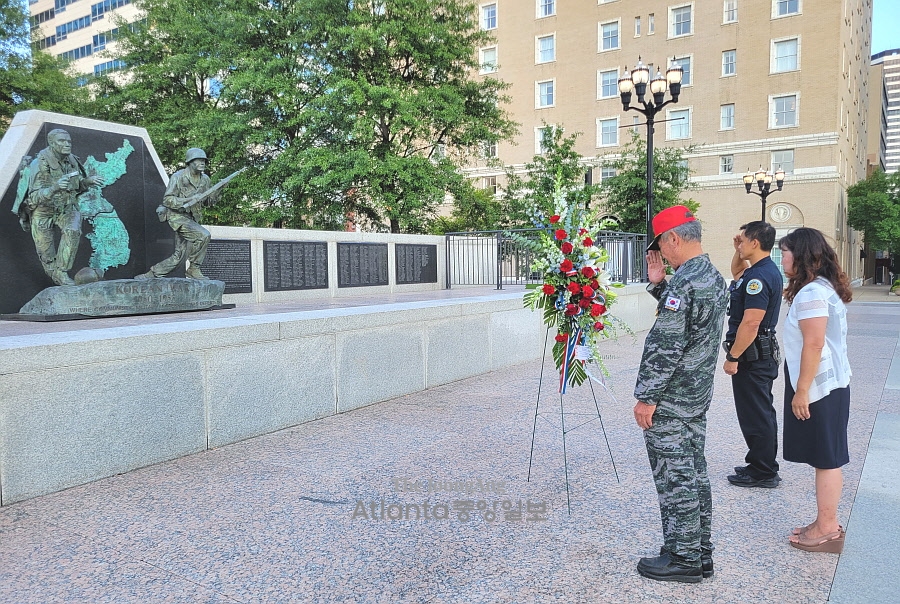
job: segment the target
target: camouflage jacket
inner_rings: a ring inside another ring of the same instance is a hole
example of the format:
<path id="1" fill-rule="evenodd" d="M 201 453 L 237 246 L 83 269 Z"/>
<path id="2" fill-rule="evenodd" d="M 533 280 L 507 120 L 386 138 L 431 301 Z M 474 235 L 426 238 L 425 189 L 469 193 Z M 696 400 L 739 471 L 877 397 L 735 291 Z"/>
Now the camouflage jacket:
<path id="1" fill-rule="evenodd" d="M 646 338 L 634 395 L 637 400 L 657 406 L 656 413 L 662 416 L 684 418 L 698 417 L 706 412 L 712 399 L 713 383 L 722 333 L 727 299 L 726 285 L 724 279 L 711 263 L 706 253 L 686 261 L 666 285 L 657 307 L 657 318 Z"/>

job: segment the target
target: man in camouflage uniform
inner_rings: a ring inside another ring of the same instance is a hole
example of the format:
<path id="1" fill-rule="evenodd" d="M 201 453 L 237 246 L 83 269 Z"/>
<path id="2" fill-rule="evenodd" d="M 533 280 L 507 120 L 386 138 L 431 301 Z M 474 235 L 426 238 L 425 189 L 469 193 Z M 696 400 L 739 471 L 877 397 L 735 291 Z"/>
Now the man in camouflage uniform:
<path id="1" fill-rule="evenodd" d="M 637 400 L 634 413 L 638 425 L 644 430 L 645 442 L 659 500 L 664 540 L 660 556 L 641 559 L 637 569 L 642 576 L 663 581 L 697 582 L 713 574 L 711 534 L 712 500 L 704 452 L 707 411 L 712 399 L 714 377 L 727 300 L 725 281 L 702 250 L 700 224 L 686 206 L 675 206 L 660 212 L 653 220 L 653 229 L 657 236 L 648 248 L 648 291 L 658 299 L 657 318 L 646 339 L 634 395 Z M 662 258 L 666 259 L 677 271 L 667 284 Z"/>
<path id="2" fill-rule="evenodd" d="M 82 219 L 78 206 L 77 195 L 85 192 L 92 186 L 103 186 L 105 182 L 102 177 L 95 175 L 88 176 L 77 157 L 71 153 L 72 143 L 70 135 L 63 129 L 53 129 L 47 135 L 48 147 L 39 152 L 29 167 L 28 193 L 20 210 L 23 227 L 30 224 L 30 229 L 40 261 L 45 272 L 57 285 L 74 285 L 75 283 L 69 275 L 80 243 Z M 55 242 L 55 227 L 61 231 L 58 248 Z"/>
<path id="3" fill-rule="evenodd" d="M 203 280 L 208 279 L 200 272 L 200 267 L 205 258 L 211 233 L 199 224 L 202 216 L 202 202 L 184 207 L 210 188 L 210 178 L 205 173 L 207 157 L 204 151 L 198 148 L 190 148 L 186 154 L 186 168 L 176 172 L 170 179 L 163 198 L 163 205 L 157 209 L 161 222 L 166 220 L 175 233 L 177 239 L 175 251 L 171 256 L 152 266 L 148 272 L 136 276 L 135 279 L 146 279 L 165 276 L 177 267 L 187 254 L 188 266 L 184 274 L 188 278 Z M 212 203 L 218 198 L 219 191 L 212 194 Z"/>

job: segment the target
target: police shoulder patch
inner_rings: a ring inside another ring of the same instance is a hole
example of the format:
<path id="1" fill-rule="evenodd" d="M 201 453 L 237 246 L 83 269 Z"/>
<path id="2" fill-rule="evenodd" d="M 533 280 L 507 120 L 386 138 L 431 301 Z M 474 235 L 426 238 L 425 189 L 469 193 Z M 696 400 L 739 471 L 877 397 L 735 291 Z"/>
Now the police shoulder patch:
<path id="1" fill-rule="evenodd" d="M 761 292 L 763 288 L 762 282 L 758 279 L 751 279 L 747 284 L 746 288 L 746 292 L 751 295 L 755 295 Z"/>
<path id="2" fill-rule="evenodd" d="M 669 310 L 677 311 L 679 308 L 681 303 L 680 299 L 673 297 L 667 297 L 665 304 L 665 308 Z"/>

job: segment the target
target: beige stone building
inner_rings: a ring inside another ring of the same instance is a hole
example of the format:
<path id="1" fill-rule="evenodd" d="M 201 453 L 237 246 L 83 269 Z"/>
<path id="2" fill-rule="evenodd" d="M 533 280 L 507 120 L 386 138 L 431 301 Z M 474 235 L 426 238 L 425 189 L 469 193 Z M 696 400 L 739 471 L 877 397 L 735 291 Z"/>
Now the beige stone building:
<path id="1" fill-rule="evenodd" d="M 582 134 L 577 145 L 584 158 L 613 156 L 630 135 L 627 126 L 644 119 L 637 112 L 623 112 L 617 88 L 618 75 L 641 59 L 662 69 L 674 58 L 685 70 L 680 102 L 667 106 L 656 120 L 679 117 L 684 119 L 657 125 L 654 145 L 695 145 L 698 149 L 687 157 L 698 189 L 689 194 L 701 204 L 698 214 L 706 226 L 705 244 L 718 268 L 727 275 L 733 249 L 730 241 L 740 224 L 761 218 L 760 198 L 746 194 L 741 177 L 748 170 L 782 168 L 787 174 L 783 191 L 770 194 L 766 217 L 782 235 L 799 226 L 817 227 L 832 239 L 851 278 L 861 277 L 859 254 L 861 237 L 847 227 L 846 188 L 865 176 L 872 0 L 488 0 L 479 5 L 480 26 L 493 32 L 496 42 L 480 50 L 482 70 L 511 84 L 509 111 L 521 127 L 514 144 L 499 144 L 495 153 L 501 163 L 520 168 L 539 150 L 544 123 Z M 488 187 L 503 184 L 503 171 L 483 163 L 469 172 Z M 604 175 L 600 168 L 593 173 L 594 183 Z"/>
<path id="2" fill-rule="evenodd" d="M 122 68 L 121 64 L 105 52 L 113 47 L 117 31 L 114 16 L 120 16 L 130 23 L 139 19 L 137 8 L 128 0 L 28 0 L 35 45 L 51 55 L 64 57 L 72 61 L 72 68 L 78 73 L 98 75 Z"/>

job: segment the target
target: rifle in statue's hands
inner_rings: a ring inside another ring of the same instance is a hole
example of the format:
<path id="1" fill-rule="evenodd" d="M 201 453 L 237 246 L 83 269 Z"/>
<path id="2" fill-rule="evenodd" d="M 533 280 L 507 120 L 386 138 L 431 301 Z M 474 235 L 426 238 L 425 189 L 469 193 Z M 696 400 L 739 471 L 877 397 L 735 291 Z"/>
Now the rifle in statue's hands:
<path id="1" fill-rule="evenodd" d="M 228 184 L 231 180 L 248 168 L 245 166 L 224 178 L 204 192 L 200 194 L 193 196 L 186 202 L 182 206 L 183 209 L 188 209 L 195 205 L 204 201 Z"/>

